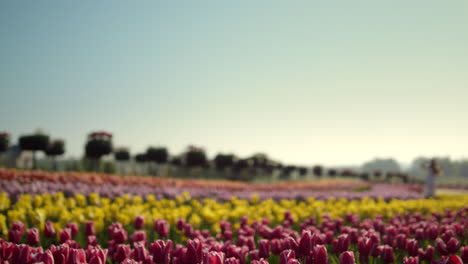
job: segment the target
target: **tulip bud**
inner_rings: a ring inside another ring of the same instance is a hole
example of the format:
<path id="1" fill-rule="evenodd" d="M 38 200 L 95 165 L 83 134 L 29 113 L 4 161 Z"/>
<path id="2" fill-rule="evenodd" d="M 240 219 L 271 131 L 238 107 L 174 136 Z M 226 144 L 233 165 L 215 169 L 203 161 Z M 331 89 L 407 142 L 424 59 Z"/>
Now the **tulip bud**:
<path id="1" fill-rule="evenodd" d="M 48 238 L 50 238 L 54 236 L 55 236 L 56 232 L 54 227 L 53 226 L 52 222 L 48 221 L 45 222 L 44 232 L 44 236 Z"/>
<path id="2" fill-rule="evenodd" d="M 186 223 L 184 219 L 178 219 L 176 225 L 177 230 L 183 230 L 185 226 Z"/>
<path id="3" fill-rule="evenodd" d="M 266 260 L 262 258 L 259 260 L 252 260 L 250 264 L 268 264 L 270 263 Z M 224 263 L 227 264 L 229 263 Z"/>
<path id="4" fill-rule="evenodd" d="M 53 255 L 55 264 L 67 264 L 69 259 L 70 253 L 71 248 L 67 244 L 63 244 L 59 246 L 51 245 L 51 247 L 50 248 Z"/>
<path id="5" fill-rule="evenodd" d="M 280 253 L 280 264 L 287 264 L 289 259 L 294 259 L 296 256 L 294 251 L 290 249 L 286 250 L 285 250 Z"/>
<path id="6" fill-rule="evenodd" d="M 169 226 L 168 222 L 162 219 L 156 219 L 154 223 L 154 228 L 161 238 L 162 237 L 168 237 L 169 231 Z"/>
<path id="7" fill-rule="evenodd" d="M 87 246 L 96 246 L 98 244 L 98 240 L 96 236 L 88 236 L 87 239 Z"/>
<path id="8" fill-rule="evenodd" d="M 9 231 L 8 229 L 8 240 L 13 243 L 18 244 L 20 243 L 23 233 L 19 230 L 10 229 Z"/>
<path id="9" fill-rule="evenodd" d="M 93 221 L 88 221 L 87 223 L 86 221 L 85 230 L 85 235 L 88 236 L 92 235 L 96 235 L 96 233 L 94 223 Z"/>
<path id="10" fill-rule="evenodd" d="M 250 259 L 253 260 L 258 260 L 260 259 L 259 254 L 259 250 L 251 250 L 249 253 Z"/>
<path id="11" fill-rule="evenodd" d="M 460 247 L 460 242 L 454 237 L 453 237 L 447 242 L 446 247 L 447 245 L 447 250 L 449 254 L 456 254 L 458 251 Z"/>
<path id="12" fill-rule="evenodd" d="M 14 221 L 12 224 L 11 229 L 14 230 L 19 231 L 22 235 L 24 232 L 24 228 L 25 228 L 23 223 L 20 221 Z"/>
<path id="13" fill-rule="evenodd" d="M 184 257 L 187 264 L 188 263 L 201 263 L 202 261 L 202 243 L 197 239 L 193 239 L 195 240 L 188 240 L 186 244 L 187 250 Z"/>
<path id="14" fill-rule="evenodd" d="M 465 246 L 461 248 L 461 257 L 464 263 L 468 263 L 468 246 Z"/>
<path id="15" fill-rule="evenodd" d="M 224 264 L 224 253 L 222 252 L 211 251 L 205 254 L 203 264 Z"/>
<path id="16" fill-rule="evenodd" d="M 27 231 L 27 243 L 32 246 L 36 245 L 38 244 L 40 240 L 39 235 L 39 230 L 36 228 L 32 228 Z"/>
<path id="17" fill-rule="evenodd" d="M 403 264 L 419 264 L 419 260 L 418 257 L 404 257 L 403 262 Z"/>
<path id="18" fill-rule="evenodd" d="M 15 245 L 14 249 L 13 247 L 12 259 L 11 263 L 13 264 L 17 264 L 30 263 L 31 261 L 31 247 L 28 245 L 21 244 L 19 245 Z M 19 231 L 21 230 L 16 230 Z"/>
<path id="19" fill-rule="evenodd" d="M 82 249 L 70 249 L 68 260 L 68 263 L 86 263 L 86 254 L 84 250 Z"/>
<path id="20" fill-rule="evenodd" d="M 130 256 L 134 259 L 138 261 L 145 262 L 147 262 L 151 257 L 146 249 L 144 244 L 140 242 L 138 242 L 134 244 L 134 249 L 131 254 Z"/>
<path id="21" fill-rule="evenodd" d="M 134 220 L 134 225 L 135 229 L 142 229 L 144 227 L 144 223 L 145 219 L 143 216 L 137 216 Z"/>
<path id="22" fill-rule="evenodd" d="M 93 261 L 98 264 L 99 263 L 105 264 L 108 252 L 108 249 L 103 249 L 99 246 L 94 247 L 92 246 L 88 246 L 86 252 L 86 258 L 89 263 L 91 263 L 91 261 Z"/>
<path id="23" fill-rule="evenodd" d="M 314 263 L 317 264 L 328 264 L 328 256 L 326 247 L 323 245 L 318 245 L 314 248 L 313 253 Z"/>
<path id="24" fill-rule="evenodd" d="M 33 261 L 45 264 L 53 264 L 55 263 L 53 255 L 51 251 L 49 250 L 44 251 L 46 252 L 37 252 L 37 253 L 33 255 Z"/>
<path id="25" fill-rule="evenodd" d="M 60 243 L 65 243 L 67 240 L 71 240 L 72 238 L 71 233 L 71 229 L 69 228 L 66 228 L 62 229 L 59 233 L 59 237 Z"/>
<path id="26" fill-rule="evenodd" d="M 121 262 L 123 261 L 130 256 L 131 250 L 130 245 L 126 244 L 119 244 L 113 256 L 114 261 Z"/>
<path id="27" fill-rule="evenodd" d="M 428 229 L 426 229 L 426 237 L 427 237 L 431 240 L 435 240 L 437 237 L 439 233 L 439 229 L 438 225 L 434 224 L 435 225 L 430 225 Z"/>
<path id="28" fill-rule="evenodd" d="M 281 241 L 278 239 L 274 239 L 270 240 L 271 247 L 271 251 L 274 255 L 278 255 L 280 254 L 282 250 Z"/>
<path id="29" fill-rule="evenodd" d="M 131 235 L 130 239 L 133 243 L 140 242 L 147 242 L 146 232 L 144 231 L 136 231 Z"/>
<path id="30" fill-rule="evenodd" d="M 169 264 L 170 260 L 170 256 L 173 244 L 174 243 L 170 240 L 166 240 L 168 241 L 166 242 L 162 240 L 158 240 L 150 244 L 149 249 L 150 254 L 153 256 L 153 261 L 157 264 Z"/>
<path id="31" fill-rule="evenodd" d="M 348 235 L 346 234 L 342 234 L 338 236 L 337 239 L 333 240 L 333 247 L 334 251 L 336 254 L 340 254 L 340 253 L 348 250 L 350 243 L 350 239 Z"/>
<path id="32" fill-rule="evenodd" d="M 439 254 L 443 256 L 448 255 L 447 245 L 446 244 L 441 238 L 437 238 L 436 241 L 436 248 L 439 253 Z"/>
<path id="33" fill-rule="evenodd" d="M 259 257 L 261 258 L 268 259 L 268 258 L 270 255 L 270 248 L 269 241 L 265 239 L 261 239 L 259 242 Z"/>
<path id="34" fill-rule="evenodd" d="M 313 243 L 312 239 L 312 235 L 310 231 L 304 231 L 302 234 L 302 235 L 299 242 L 299 250 L 300 256 L 306 256 L 310 255 L 311 252 L 313 247 L 315 246 Z"/>
<path id="35" fill-rule="evenodd" d="M 234 257 L 232 257 L 225 259 L 225 260 L 224 264 L 240 264 L 239 259 L 238 259 Z M 252 262 L 250 263 L 252 264 Z"/>
<path id="36" fill-rule="evenodd" d="M 447 259 L 449 260 L 445 263 L 448 264 L 462 264 L 464 263 L 460 257 L 456 255 L 452 255 Z"/>
<path id="37" fill-rule="evenodd" d="M 395 257 L 393 248 L 391 246 L 385 245 L 383 247 L 382 245 L 381 256 L 382 260 L 386 263 L 392 263 L 395 261 Z"/>
<path id="38" fill-rule="evenodd" d="M 77 224 L 72 222 L 73 223 L 69 223 L 65 226 L 68 228 L 70 228 L 72 237 L 75 237 L 78 233 L 78 226 Z"/>
<path id="39" fill-rule="evenodd" d="M 354 255 L 353 251 L 345 251 L 341 253 L 340 258 L 340 264 L 356 264 Z"/>
<path id="40" fill-rule="evenodd" d="M 408 239 L 406 242 L 406 250 L 410 256 L 414 256 L 412 257 L 418 256 L 418 252 L 419 246 L 418 241 L 414 239 Z"/>
<path id="41" fill-rule="evenodd" d="M 126 230 L 122 228 L 116 230 L 114 230 L 111 238 L 118 244 L 120 244 L 126 242 L 128 238 L 128 234 Z"/>
<path id="42" fill-rule="evenodd" d="M 297 242 L 295 241 L 293 237 L 286 237 L 282 242 L 282 250 L 289 250 L 287 249 L 293 250 L 296 254 L 294 255 L 297 255 L 299 246 Z"/>

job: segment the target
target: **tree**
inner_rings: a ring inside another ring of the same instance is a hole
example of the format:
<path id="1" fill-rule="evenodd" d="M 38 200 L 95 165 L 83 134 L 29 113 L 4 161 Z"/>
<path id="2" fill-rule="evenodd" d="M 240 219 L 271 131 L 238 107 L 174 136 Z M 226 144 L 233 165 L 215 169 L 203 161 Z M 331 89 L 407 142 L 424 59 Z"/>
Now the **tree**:
<path id="1" fill-rule="evenodd" d="M 25 135 L 20 137 L 19 142 L 20 147 L 22 150 L 31 151 L 33 152 L 33 169 L 36 169 L 36 152 L 39 151 L 46 151 L 48 147 L 49 143 L 49 136 L 38 132 L 39 133 L 29 135 Z"/>
<path id="2" fill-rule="evenodd" d="M 314 175 L 318 177 L 321 177 L 323 172 L 323 167 L 321 165 L 318 165 L 314 166 L 312 170 L 313 170 Z"/>
<path id="3" fill-rule="evenodd" d="M 94 132 L 89 134 L 87 142 L 85 146 L 85 153 L 86 157 L 92 160 L 94 164 L 94 170 L 98 171 L 100 160 L 102 157 L 111 153 L 113 149 L 112 142 L 112 134 L 106 132 L 100 131 L 102 132 Z"/>
<path id="4" fill-rule="evenodd" d="M 214 160 L 215 166 L 218 171 L 223 171 L 228 168 L 233 167 L 233 166 L 235 162 L 235 156 L 232 154 L 217 154 Z"/>
<path id="5" fill-rule="evenodd" d="M 193 146 L 189 146 L 187 153 L 185 155 L 185 164 L 186 166 L 191 168 L 196 167 L 206 167 L 208 163 L 207 164 L 207 160 L 205 152 L 202 148 L 200 148 Z"/>
<path id="6" fill-rule="evenodd" d="M 299 175 L 304 177 L 305 176 L 307 175 L 308 169 L 305 167 L 299 167 L 298 170 Z"/>
<path id="7" fill-rule="evenodd" d="M 134 158 L 137 163 L 137 164 L 141 164 L 144 165 L 148 159 L 147 158 L 146 153 L 139 153 L 141 154 L 136 154 Z M 144 174 L 146 173 L 145 171 Z"/>
<path id="8" fill-rule="evenodd" d="M 6 152 L 8 150 L 9 146 L 9 142 L 10 138 L 9 134 L 5 132 L 1 132 L 0 135 L 0 153 Z"/>
<path id="9" fill-rule="evenodd" d="M 114 159 L 120 162 L 129 161 L 130 159 L 130 154 L 128 150 L 129 149 L 123 148 L 118 148 L 114 153 Z"/>
<path id="10" fill-rule="evenodd" d="M 167 162 L 169 155 L 169 154 L 166 148 L 162 147 L 149 147 L 146 152 L 146 156 L 148 161 L 152 161 L 158 164 L 163 164 Z"/>
<path id="11" fill-rule="evenodd" d="M 114 159 L 118 162 L 119 166 L 119 171 L 121 174 L 123 170 L 122 166 L 122 163 L 130 160 L 130 154 L 127 148 L 119 148 L 115 151 L 114 152 Z"/>
<path id="12" fill-rule="evenodd" d="M 377 170 L 388 171 L 393 171 L 397 172 L 401 170 L 400 166 L 396 160 L 390 158 L 386 159 L 383 159 L 377 158 L 375 159 L 365 163 L 361 166 L 361 170 L 366 171 L 373 171 Z"/>
<path id="13" fill-rule="evenodd" d="M 65 152 L 65 145 L 64 141 L 59 139 L 55 139 L 50 142 L 45 152 L 45 153 L 48 157 L 52 157 L 53 161 L 53 168 L 55 172 L 58 168 L 56 157 L 64 154 Z"/>
<path id="14" fill-rule="evenodd" d="M 333 178 L 334 177 L 337 175 L 337 170 L 332 168 L 328 170 L 328 176 Z"/>

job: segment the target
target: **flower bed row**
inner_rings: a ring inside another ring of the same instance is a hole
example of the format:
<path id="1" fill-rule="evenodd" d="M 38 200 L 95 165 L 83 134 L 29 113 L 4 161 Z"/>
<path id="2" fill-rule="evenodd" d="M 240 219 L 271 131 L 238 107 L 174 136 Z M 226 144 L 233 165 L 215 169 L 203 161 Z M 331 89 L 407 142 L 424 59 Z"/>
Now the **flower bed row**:
<path id="1" fill-rule="evenodd" d="M 24 223 L 19 221 L 12 222 L 8 232 L 8 242 L 0 240 L 0 263 L 26 264 L 35 263 L 52 264 L 83 263 L 98 264 L 111 263 L 178 264 L 243 264 L 247 263 L 262 264 L 271 263 L 290 264 L 367 263 L 434 263 L 459 264 L 468 262 L 468 207 L 453 211 L 448 209 L 443 213 L 432 213 L 425 216 L 419 212 L 402 214 L 387 218 L 382 216 L 361 219 L 357 214 L 346 214 L 344 218 L 333 218 L 325 214 L 319 219 L 312 217 L 299 222 L 290 211 L 284 211 L 282 223 L 274 226 L 267 218 L 257 221 L 252 221 L 245 216 L 235 223 L 223 220 L 218 222 L 219 230 L 213 233 L 208 230 L 196 228 L 181 218 L 172 225 L 167 220 L 159 219 L 148 221 L 144 216 L 138 216 L 128 225 L 117 222 L 107 225 L 103 231 L 98 232 L 95 224 L 92 220 L 80 225 L 73 222 L 67 223 L 65 228 L 56 231 L 53 222 L 46 222 L 42 228 L 32 228 L 26 229 Z"/>
<path id="2" fill-rule="evenodd" d="M 0 192 L 7 192 L 11 198 L 17 199 L 22 193 L 37 194 L 63 192 L 68 196 L 79 194 L 88 195 L 92 193 L 97 193 L 102 197 L 115 198 L 125 194 L 146 196 L 151 194 L 158 198 L 174 198 L 184 192 L 188 192 L 195 198 L 212 198 L 223 201 L 227 201 L 233 196 L 243 199 L 249 199 L 253 194 L 257 194 L 261 200 L 272 198 L 276 200 L 287 199 L 300 199 L 304 200 L 310 197 L 318 199 L 327 199 L 331 197 L 351 199 L 360 199 L 365 197 L 389 199 L 395 198 L 402 199 L 413 199 L 422 198 L 421 187 L 409 185 L 375 184 L 338 180 L 334 180 L 315 182 L 291 182 L 271 184 L 256 184 L 225 181 L 187 180 L 168 179 L 151 177 L 120 176 L 100 174 L 72 173 L 51 173 L 36 171 L 21 171 L 0 169 Z"/>
<path id="3" fill-rule="evenodd" d="M 356 200 L 334 199 L 322 201 L 311 198 L 305 201 L 291 200 L 260 200 L 258 196 L 253 196 L 250 200 L 232 199 L 227 202 L 218 202 L 211 199 L 199 200 L 191 199 L 187 192 L 173 200 L 159 200 L 151 195 L 144 197 L 127 195 L 111 199 L 96 195 L 67 197 L 62 193 L 31 196 L 22 194 L 17 201 L 10 200 L 7 194 L 0 194 L 0 234 L 4 240 L 0 244 L 0 263 L 7 261 L 14 263 L 131 263 L 184 264 L 213 263 L 243 264 L 251 262 L 259 264 L 272 263 L 290 264 L 295 263 L 435 263 L 461 263 L 462 259 L 466 260 L 468 236 L 468 195 L 445 196 L 434 199 L 389 201 L 369 199 Z"/>

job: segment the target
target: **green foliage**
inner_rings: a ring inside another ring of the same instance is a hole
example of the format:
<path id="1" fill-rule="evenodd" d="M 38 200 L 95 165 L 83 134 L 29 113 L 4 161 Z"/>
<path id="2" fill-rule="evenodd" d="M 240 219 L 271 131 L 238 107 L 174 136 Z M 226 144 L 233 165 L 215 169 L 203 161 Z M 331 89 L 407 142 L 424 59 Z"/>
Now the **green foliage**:
<path id="1" fill-rule="evenodd" d="M 218 154 L 215 158 L 214 160 L 215 166 L 217 170 L 222 171 L 233 166 L 235 162 L 235 156 L 231 154 Z"/>
<path id="2" fill-rule="evenodd" d="M 188 151 L 185 156 L 185 165 L 188 167 L 206 167 L 208 163 L 207 164 L 207 159 L 206 155 L 204 151 L 195 149 L 192 149 Z"/>
<path id="3" fill-rule="evenodd" d="M 48 148 L 49 142 L 49 136 L 42 134 L 34 134 L 30 135 L 20 136 L 19 143 L 20 147 L 22 150 L 33 151 L 44 151 Z"/>
<path id="4" fill-rule="evenodd" d="M 65 152 L 65 144 L 63 140 L 54 140 L 50 142 L 46 150 L 45 149 L 45 154 L 48 156 L 56 156 L 63 155 Z"/>
<path id="5" fill-rule="evenodd" d="M 95 138 L 96 139 L 91 139 L 86 143 L 85 148 L 85 154 L 87 158 L 96 159 L 100 159 L 102 156 L 110 154 L 112 151 L 112 143 L 110 140 Z"/>
<path id="6" fill-rule="evenodd" d="M 114 156 L 115 160 L 120 161 L 126 161 L 130 160 L 130 154 L 128 150 L 123 148 L 120 148 L 114 152 Z"/>
<path id="7" fill-rule="evenodd" d="M 313 170 L 314 175 L 318 177 L 322 176 L 323 172 L 323 167 L 319 165 L 315 165 L 317 166 L 314 166 L 312 170 Z"/>
<path id="8" fill-rule="evenodd" d="M 0 133 L 0 153 L 5 152 L 8 150 L 9 144 L 9 135 L 6 133 Z"/>
<path id="9" fill-rule="evenodd" d="M 169 155 L 168 151 L 166 148 L 162 147 L 149 147 L 146 152 L 146 157 L 148 161 L 152 161 L 156 163 L 163 164 L 167 162 Z"/>
<path id="10" fill-rule="evenodd" d="M 143 163 L 147 161 L 147 158 L 146 153 L 139 153 L 141 154 L 136 154 L 134 158 L 137 163 Z"/>

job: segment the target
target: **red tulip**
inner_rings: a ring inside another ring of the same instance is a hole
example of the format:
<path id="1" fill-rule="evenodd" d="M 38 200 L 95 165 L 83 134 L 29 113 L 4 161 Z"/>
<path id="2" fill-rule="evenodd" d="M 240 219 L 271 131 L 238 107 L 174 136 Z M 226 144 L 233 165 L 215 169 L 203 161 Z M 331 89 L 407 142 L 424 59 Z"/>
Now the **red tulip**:
<path id="1" fill-rule="evenodd" d="M 269 264 L 268 261 L 262 258 L 259 260 L 252 260 L 250 264 Z M 226 261 L 225 264 L 228 264 Z"/>
<path id="2" fill-rule="evenodd" d="M 138 261 L 145 262 L 149 261 L 152 257 L 148 254 L 148 252 L 145 247 L 145 245 L 141 242 L 139 242 L 134 244 L 134 249 L 131 254 L 131 257 L 136 260 Z"/>
<path id="3" fill-rule="evenodd" d="M 138 242 L 142 242 L 146 243 L 147 241 L 146 232 L 144 231 L 136 231 L 131 235 L 130 240 L 134 243 Z"/>
<path id="4" fill-rule="evenodd" d="M 195 240 L 188 240 L 186 244 L 187 250 L 187 251 L 184 257 L 187 264 L 188 263 L 201 263 L 202 261 L 202 243 L 197 239 L 193 239 Z"/>
<path id="5" fill-rule="evenodd" d="M 395 256 L 394 251 L 392 247 L 387 245 L 383 245 L 385 246 L 381 246 L 381 256 L 382 260 L 386 263 L 393 263 L 395 260 Z"/>
<path id="6" fill-rule="evenodd" d="M 88 246 L 86 252 L 86 258 L 88 262 L 92 262 L 90 261 L 94 258 L 96 258 L 99 260 L 94 260 L 95 262 L 98 261 L 101 263 L 105 264 L 108 252 L 108 249 L 103 249 L 99 246 L 94 247 L 92 246 Z"/>
<path id="7" fill-rule="evenodd" d="M 20 244 L 22 245 L 15 245 L 15 247 L 13 249 L 12 259 L 11 263 L 14 264 L 27 264 L 31 263 L 31 247 L 28 245 Z"/>
<path id="8" fill-rule="evenodd" d="M 96 235 L 95 226 L 93 221 L 88 221 L 87 223 L 86 221 L 85 228 L 85 235 L 87 236 Z"/>
<path id="9" fill-rule="evenodd" d="M 404 257 L 403 262 L 403 264 L 419 264 L 419 260 L 418 257 Z"/>
<path id="10" fill-rule="evenodd" d="M 354 255 L 353 251 L 345 251 L 341 253 L 340 258 L 340 264 L 356 264 Z"/>
<path id="11" fill-rule="evenodd" d="M 44 251 L 46 252 L 39 252 L 33 255 L 33 261 L 45 264 L 53 264 L 55 263 L 53 255 L 51 251 L 49 250 Z"/>
<path id="12" fill-rule="evenodd" d="M 160 219 L 156 219 L 154 223 L 154 228 L 159 235 L 159 236 L 164 237 L 168 237 L 169 231 L 169 224 L 167 221 Z"/>
<path id="13" fill-rule="evenodd" d="M 462 247 L 461 250 L 461 257 L 464 263 L 468 263 L 468 246 L 464 246 L 466 247 Z"/>
<path id="14" fill-rule="evenodd" d="M 449 254 L 456 254 L 458 251 L 460 247 L 460 242 L 454 237 L 453 237 L 447 242 L 446 247 Z"/>
<path id="15" fill-rule="evenodd" d="M 249 253 L 250 259 L 253 260 L 258 260 L 260 259 L 259 254 L 259 250 L 251 250 Z"/>
<path id="16" fill-rule="evenodd" d="M 439 254 L 443 256 L 448 255 L 447 245 L 446 244 L 441 238 L 437 238 L 436 241 L 436 248 L 439 253 Z"/>
<path id="17" fill-rule="evenodd" d="M 85 249 L 70 249 L 69 256 L 67 264 L 82 264 L 86 263 L 86 254 L 84 250 Z"/>
<path id="18" fill-rule="evenodd" d="M 348 250 L 350 243 L 350 239 L 348 235 L 349 234 L 342 234 L 338 236 L 337 239 L 333 240 L 333 247 L 334 251 L 336 254 L 340 254 L 340 253 Z"/>
<path id="19" fill-rule="evenodd" d="M 21 240 L 23 233 L 19 230 L 10 229 L 9 231 L 8 229 L 8 240 L 13 243 L 18 244 L 22 241 Z"/>
<path id="20" fill-rule="evenodd" d="M 419 244 L 417 240 L 413 239 L 408 239 L 406 242 L 406 250 L 410 256 L 414 256 L 412 257 L 418 256 L 418 254 Z"/>
<path id="21" fill-rule="evenodd" d="M 130 245 L 126 244 L 119 244 L 113 256 L 113 259 L 119 263 L 123 261 L 130 256 L 131 252 L 131 248 Z"/>
<path id="22" fill-rule="evenodd" d="M 0 263 L 2 263 L 11 259 L 13 254 L 13 251 L 16 246 L 12 243 L 8 242 L 6 242 L 0 239 Z"/>
<path id="23" fill-rule="evenodd" d="M 142 229 L 144 226 L 145 218 L 142 216 L 137 216 L 134 220 L 134 225 L 135 229 Z"/>
<path id="24" fill-rule="evenodd" d="M 225 260 L 224 264 L 240 264 L 239 259 L 238 259 L 234 257 L 232 257 L 225 259 Z M 250 263 L 252 264 L 252 262 Z"/>
<path id="25" fill-rule="evenodd" d="M 327 264 L 328 262 L 328 256 L 326 247 L 323 245 L 318 245 L 314 248 L 313 253 L 314 263 L 317 264 Z"/>
<path id="26" fill-rule="evenodd" d="M 222 252 L 211 251 L 205 254 L 203 264 L 224 264 L 224 253 Z"/>
<path id="27" fill-rule="evenodd" d="M 38 244 L 40 240 L 39 235 L 39 230 L 36 228 L 32 228 L 27 231 L 27 243 L 32 246 L 36 245 Z"/>
<path id="28" fill-rule="evenodd" d="M 425 252 L 422 248 L 418 249 L 418 255 L 421 260 L 428 260 L 426 261 L 431 262 L 433 260 L 434 256 L 435 250 L 432 246 L 428 246 Z"/>
<path id="29" fill-rule="evenodd" d="M 44 236 L 48 238 L 50 238 L 54 236 L 55 236 L 56 232 L 54 227 L 53 226 L 52 222 L 48 221 L 45 222 L 44 232 Z"/>
<path id="30" fill-rule="evenodd" d="M 59 246 L 51 245 L 51 247 L 50 248 L 53 255 L 55 264 L 67 264 L 70 254 L 70 249 L 69 245 L 65 244 L 63 244 Z"/>
<path id="31" fill-rule="evenodd" d="M 297 257 L 296 256 L 295 251 L 288 249 L 289 250 L 285 250 L 280 253 L 280 264 L 287 264 L 289 260 L 289 259 L 293 259 Z"/>
<path id="32" fill-rule="evenodd" d="M 270 246 L 269 241 L 265 239 L 261 239 L 259 242 L 259 257 L 261 258 L 268 259 L 268 258 L 270 255 Z"/>
<path id="33" fill-rule="evenodd" d="M 111 235 L 112 240 L 113 240 L 118 244 L 120 244 L 126 242 L 128 238 L 128 235 L 126 230 L 122 228 L 118 229 L 113 230 L 112 237 Z"/>
<path id="34" fill-rule="evenodd" d="M 71 229 L 69 228 L 66 228 L 62 229 L 59 233 L 59 237 L 60 243 L 65 243 L 67 240 L 71 240 L 72 238 L 71 233 Z"/>
<path id="35" fill-rule="evenodd" d="M 448 264 L 462 264 L 464 263 L 460 257 L 456 255 L 452 255 L 447 259 L 449 260 L 445 263 Z"/>
<path id="36" fill-rule="evenodd" d="M 79 228 L 78 230 L 78 226 L 77 224 L 72 222 L 73 223 L 68 223 L 66 226 L 66 227 L 71 229 L 71 233 L 72 237 L 74 237 L 78 234 Z"/>
<path id="37" fill-rule="evenodd" d="M 87 246 L 96 246 L 98 244 L 98 240 L 96 236 L 88 236 L 87 239 Z"/>
<path id="38" fill-rule="evenodd" d="M 166 242 L 162 240 L 158 240 L 150 244 L 149 249 L 150 254 L 153 256 L 153 261 L 157 264 L 169 264 L 170 260 L 170 254 L 172 249 L 173 243 L 170 239 Z"/>

